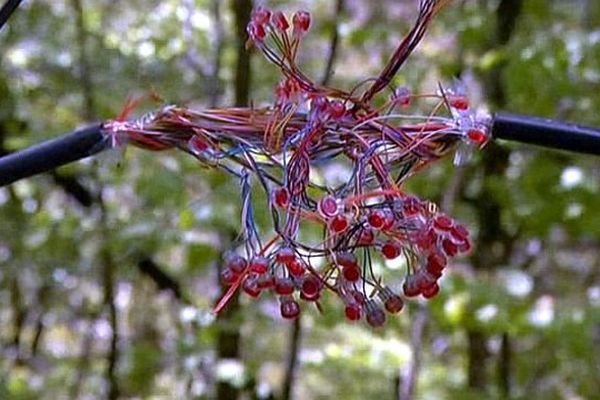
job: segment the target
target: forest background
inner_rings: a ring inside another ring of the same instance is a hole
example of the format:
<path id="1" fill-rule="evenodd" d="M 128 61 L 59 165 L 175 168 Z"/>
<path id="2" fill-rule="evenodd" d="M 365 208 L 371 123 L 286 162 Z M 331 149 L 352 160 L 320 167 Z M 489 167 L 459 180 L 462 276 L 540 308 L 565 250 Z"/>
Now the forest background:
<path id="1" fill-rule="evenodd" d="M 475 234 L 475 250 L 449 270 L 438 297 L 426 303 L 415 302 L 380 330 L 346 322 L 339 304 L 324 299 L 324 314 L 308 307 L 297 322 L 282 321 L 272 297 L 253 302 L 242 296 L 217 319 L 209 312 L 222 291 L 217 277 L 222 257 L 239 228 L 240 198 L 238 184 L 219 172 L 199 168 L 194 159 L 175 152 L 156 154 L 134 149 L 86 161 L 0 189 L 0 399 L 238 398 L 303 399 L 457 399 L 503 398 L 596 399 L 600 385 L 600 163 L 597 158 L 506 143 L 492 143 L 465 166 L 456 169 L 448 159 L 409 181 L 408 190 L 435 201 L 469 226 Z M 278 76 L 276 69 L 244 46 L 248 18 L 253 5 L 250 0 L 97 0 L 25 1 L 0 32 L 0 154 L 22 148 L 90 122 L 116 117 L 130 95 L 156 93 L 168 102 L 201 108 L 270 103 Z M 600 125 L 600 3 L 593 0 L 456 0 L 444 10 L 394 82 L 422 92 L 460 78 L 477 106 Z M 260 3 L 290 12 L 303 8 L 313 13 L 313 26 L 299 56 L 302 67 L 316 80 L 347 88 L 378 73 L 416 16 L 417 0 L 297 0 Z M 400 286 L 405 271 L 386 268 L 386 280 Z M 140 112 L 152 110 L 157 104 L 145 103 Z"/>

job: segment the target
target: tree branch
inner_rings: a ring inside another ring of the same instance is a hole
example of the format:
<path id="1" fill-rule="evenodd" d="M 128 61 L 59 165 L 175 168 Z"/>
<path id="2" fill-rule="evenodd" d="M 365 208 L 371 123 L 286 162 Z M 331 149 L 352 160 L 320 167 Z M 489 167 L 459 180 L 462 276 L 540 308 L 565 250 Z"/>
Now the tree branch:
<path id="1" fill-rule="evenodd" d="M 13 317 L 13 331 L 11 343 L 16 355 L 17 362 L 19 362 L 21 357 L 21 340 L 28 311 L 24 301 L 21 286 L 17 275 L 11 281 L 11 302 Z"/>
<path id="2" fill-rule="evenodd" d="M 168 274 L 157 264 L 149 257 L 144 257 L 139 261 L 137 265 L 140 272 L 152 280 L 156 285 L 159 291 L 168 291 L 172 293 L 175 298 L 184 303 L 191 304 L 191 301 L 182 293 L 180 283 L 174 278 Z"/>
<path id="3" fill-rule="evenodd" d="M 94 194 L 80 182 L 79 177 L 75 175 L 63 174 L 56 171 L 52 171 L 51 175 L 55 183 L 67 194 L 77 201 L 82 206 L 86 208 L 90 207 L 98 200 Z"/>
<path id="4" fill-rule="evenodd" d="M 82 86 L 82 92 L 84 100 L 84 116 L 87 121 L 92 121 L 96 119 L 93 83 L 91 71 L 91 67 L 87 53 L 87 44 L 88 34 L 85 27 L 84 12 L 82 4 L 82 0 L 72 0 L 71 3 L 75 13 L 77 37 L 76 38 L 79 62 L 79 79 Z"/>
<path id="5" fill-rule="evenodd" d="M 30 355 L 32 358 L 36 357 L 44 330 L 45 329 L 44 318 L 47 312 L 46 300 L 51 294 L 51 286 L 47 284 L 43 284 L 37 291 L 36 295 L 39 311 L 36 319 L 33 338 L 31 342 Z"/>
<path id="6" fill-rule="evenodd" d="M 104 304 L 108 309 L 108 317 L 112 332 L 110 342 L 109 351 L 107 355 L 107 365 L 105 371 L 105 375 L 108 386 L 107 400 L 117 400 L 119 397 L 119 388 L 116 368 L 119 358 L 119 352 L 118 345 L 119 337 L 118 312 L 115 301 L 114 286 L 115 288 L 115 267 L 113 258 L 108 249 L 104 248 L 101 256 L 103 280 L 104 298 Z M 105 225 L 104 218 L 101 224 Z"/>
<path id="7" fill-rule="evenodd" d="M 321 82 L 322 85 L 324 86 L 328 85 L 332 75 L 333 66 L 337 57 L 337 51 L 339 44 L 339 31 L 338 24 L 340 16 L 344 9 L 345 5 L 345 0 L 336 0 L 335 10 L 334 17 L 334 25 L 329 47 L 329 51 L 326 65 Z"/>

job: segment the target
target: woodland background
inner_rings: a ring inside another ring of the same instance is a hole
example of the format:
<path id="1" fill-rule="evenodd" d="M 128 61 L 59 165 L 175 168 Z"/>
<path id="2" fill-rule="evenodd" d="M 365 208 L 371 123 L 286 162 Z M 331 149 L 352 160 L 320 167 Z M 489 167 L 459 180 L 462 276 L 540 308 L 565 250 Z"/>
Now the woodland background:
<path id="1" fill-rule="evenodd" d="M 178 398 L 255 399 L 490 399 L 597 399 L 600 382 L 600 159 L 506 143 L 488 145 L 467 167 L 456 168 L 447 160 L 410 181 L 409 189 L 440 204 L 474 230 L 476 250 L 451 268 L 438 297 L 426 304 L 415 302 L 380 330 L 346 323 L 338 302 L 324 300 L 324 315 L 307 308 L 298 324 L 280 320 L 275 300 L 266 297 L 255 303 L 242 296 L 217 320 L 209 311 L 221 292 L 217 277 L 221 256 L 236 233 L 240 205 L 239 186 L 221 173 L 199 169 L 193 159 L 177 152 L 153 154 L 134 149 L 89 160 L 0 189 L 0 399 L 173 399 Z M 245 27 L 252 5 L 250 0 L 50 0 L 24 2 L 0 34 L 0 152 L 12 151 L 68 131 L 87 122 L 116 117 L 129 95 L 156 93 L 169 102 L 200 107 L 269 102 L 279 73 L 258 55 L 244 50 Z M 420 90 L 435 90 L 438 81 L 448 83 L 458 76 L 468 87 L 474 103 L 496 109 L 565 119 L 600 127 L 600 2 L 593 0 L 455 0 L 433 24 L 430 33 L 394 82 Z M 312 11 L 314 24 L 301 52 L 301 63 L 311 78 L 348 88 L 379 71 L 415 16 L 417 0 L 299 0 L 264 2 L 290 12 L 300 8 Z M 399 286 L 404 271 L 388 269 L 385 279 Z M 139 111 L 147 111 L 158 105 L 147 103 Z"/>

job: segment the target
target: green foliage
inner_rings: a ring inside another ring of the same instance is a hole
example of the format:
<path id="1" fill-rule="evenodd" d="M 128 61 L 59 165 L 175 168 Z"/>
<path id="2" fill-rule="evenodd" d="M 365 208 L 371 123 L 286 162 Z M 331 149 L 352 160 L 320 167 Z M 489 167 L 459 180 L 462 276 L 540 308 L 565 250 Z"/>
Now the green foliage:
<path id="1" fill-rule="evenodd" d="M 278 318 L 278 304 L 270 297 L 251 302 L 242 295 L 240 312 L 228 323 L 216 323 L 210 310 L 219 292 L 216 267 L 239 229 L 239 184 L 177 152 L 152 154 L 131 148 L 113 164 L 106 159 L 69 166 L 60 172 L 77 175 L 81 183 L 104 202 L 84 208 L 47 174 L 0 190 L 0 372 L 0 399 L 70 398 L 79 384 L 80 398 L 102 398 L 106 391 L 106 361 L 112 332 L 104 296 L 106 289 L 106 253 L 116 267 L 114 285 L 119 332 L 117 376 L 122 395 L 134 398 L 209 398 L 214 391 L 219 331 L 241 332 L 241 358 L 245 380 L 279 393 L 285 371 L 290 325 Z M 489 372 L 487 393 L 467 388 L 467 330 L 488 334 L 488 370 L 500 363 L 500 337 L 507 332 L 512 340 L 512 398 L 593 398 L 597 397 L 600 312 L 599 251 L 600 225 L 598 161 L 594 158 L 501 143 L 511 149 L 507 170 L 499 176 L 484 177 L 483 165 L 489 153 L 484 150 L 466 167 L 452 211 L 478 236 L 478 196 L 483 190 L 501 207 L 501 227 L 512 236 L 510 255 L 486 270 L 474 270 L 470 257 L 449 268 L 440 296 L 427 304 L 428 318 L 421 348 L 422 363 L 417 399 L 501 398 L 499 386 Z M 506 110 L 600 125 L 599 69 L 600 55 L 596 28 L 600 22 L 600 7 L 594 1 L 560 2 L 527 0 L 509 45 L 491 49 L 497 2 L 463 1 L 448 8 L 394 82 L 430 92 L 461 73 L 477 104 L 488 102 L 484 77 L 497 68 L 506 94 Z M 205 107 L 211 95 L 209 71 L 215 49 L 212 1 L 190 1 L 194 8 L 191 38 L 182 34 L 187 14 L 180 1 L 83 2 L 95 115 L 101 120 L 118 115 L 128 95 L 155 92 L 170 102 Z M 74 10 L 70 1 L 25 2 L 0 33 L 0 142 L 8 149 L 23 147 L 82 125 L 84 110 Z M 295 390 L 296 398 L 393 398 L 397 376 L 409 367 L 411 332 L 417 312 L 413 305 L 390 321 L 385 331 L 345 323 L 340 305 L 325 297 L 320 311 L 306 307 Z M 339 17 L 340 46 L 333 81 L 348 89 L 378 72 L 407 28 L 415 2 L 346 2 L 347 10 Z M 333 1 L 302 2 L 303 7 L 314 10 L 315 34 L 307 39 L 302 64 L 308 76 L 320 78 L 334 24 Z M 406 188 L 439 203 L 447 193 L 457 170 L 448 159 L 410 181 Z M 232 15 L 220 1 L 225 38 L 217 80 L 222 86 L 221 103 L 231 103 L 236 50 Z M 182 304 L 166 291 L 160 292 L 136 266 L 141 256 L 153 257 L 178 283 L 193 304 Z M 254 59 L 253 98 L 258 105 L 271 100 L 276 68 Z M 266 195 L 254 190 L 255 210 L 260 229 L 267 227 Z M 386 279 L 399 291 L 404 273 L 404 268 L 385 270 Z M 206 70 L 188 63 L 192 47 Z M 317 228 L 303 231 L 316 242 L 322 236 Z M 144 103 L 135 115 L 151 110 L 156 105 Z M 20 330 L 16 323 L 19 310 L 26 314 Z M 293 9 L 299 2 L 273 2 Z M 40 338 L 34 353 L 35 334 L 41 323 Z M 91 334 L 92 346 L 86 350 L 85 339 Z"/>
<path id="2" fill-rule="evenodd" d="M 151 343 L 137 342 L 129 352 L 131 357 L 131 367 L 124 375 L 125 387 L 133 394 L 145 397 L 153 394 L 155 390 L 153 382 L 154 378 L 160 371 L 161 351 L 156 348 L 155 344 Z"/>

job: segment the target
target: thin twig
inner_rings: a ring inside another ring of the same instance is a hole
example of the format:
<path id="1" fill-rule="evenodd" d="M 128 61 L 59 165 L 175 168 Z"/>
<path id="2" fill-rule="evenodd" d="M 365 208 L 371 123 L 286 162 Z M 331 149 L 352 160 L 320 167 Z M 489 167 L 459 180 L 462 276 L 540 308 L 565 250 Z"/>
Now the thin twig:
<path id="1" fill-rule="evenodd" d="M 33 338 L 31 342 L 30 351 L 30 356 L 34 359 L 37 355 L 42 336 L 45 329 L 44 318 L 47 312 L 47 303 L 46 299 L 51 296 L 51 286 L 47 284 L 43 284 L 37 291 L 36 296 L 36 301 L 39 308 L 38 314 L 36 319 Z"/>
<path id="2" fill-rule="evenodd" d="M 11 282 L 11 302 L 13 317 L 13 331 L 11 344 L 15 352 L 17 361 L 21 356 L 21 340 L 28 311 L 24 301 L 21 285 L 19 281 L 18 276 L 14 276 Z"/>

